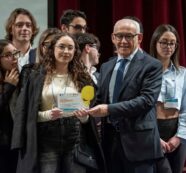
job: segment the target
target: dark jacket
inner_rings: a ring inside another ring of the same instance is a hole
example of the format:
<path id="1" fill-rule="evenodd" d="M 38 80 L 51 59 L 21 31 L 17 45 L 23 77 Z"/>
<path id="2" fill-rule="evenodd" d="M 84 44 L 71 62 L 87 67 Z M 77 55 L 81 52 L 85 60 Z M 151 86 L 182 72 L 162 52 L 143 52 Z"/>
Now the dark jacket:
<path id="1" fill-rule="evenodd" d="M 37 49 L 35 48 L 33 49 L 31 49 L 29 53 L 29 64 L 31 64 L 35 63 L 36 59 L 36 53 Z"/>
<path id="2" fill-rule="evenodd" d="M 38 173 L 38 168 L 37 135 L 37 118 L 40 105 L 41 101 L 41 95 L 44 82 L 45 74 L 44 69 L 43 71 L 42 67 L 37 70 L 33 71 L 29 76 L 29 78 L 26 84 L 20 94 L 18 100 L 17 108 L 16 111 L 17 117 L 14 124 L 12 144 L 12 148 L 16 148 L 20 149 L 20 155 L 18 163 L 17 173 Z M 89 128 L 94 133 L 90 135 L 90 139 L 94 142 L 96 142 L 95 146 L 96 146 L 99 151 L 100 154 L 98 154 L 99 158 L 103 158 L 101 151 L 100 145 L 96 135 L 96 131 L 94 123 L 92 123 L 92 119 L 88 122 L 92 125 L 90 126 L 84 125 L 86 130 L 86 128 Z M 100 159 L 100 165 L 104 165 L 103 163 L 103 159 Z"/>
<path id="3" fill-rule="evenodd" d="M 119 99 L 118 103 L 110 104 L 109 103 L 108 109 L 110 118 L 112 121 L 119 122 L 118 127 L 119 125 L 120 136 L 123 149 L 128 160 L 133 161 L 140 161 L 159 158 L 163 156 L 160 144 L 160 138 L 156 122 L 156 114 L 155 105 L 160 91 L 162 78 L 162 66 L 160 62 L 146 53 L 138 51 L 135 55 L 130 63 L 128 70 L 123 80 L 121 88 L 119 92 Z M 109 83 L 111 78 L 112 72 L 116 64 L 117 56 L 109 61 L 103 64 L 100 70 L 100 75 L 97 94 L 97 104 L 104 103 L 108 104 L 109 102 Z M 104 135 L 104 124 L 107 122 L 104 119 L 103 126 L 103 137 L 104 143 L 108 144 Z"/>
<path id="4" fill-rule="evenodd" d="M 15 91 L 16 88 L 17 87 L 9 83 L 3 83 L 2 86 L 2 92 L 0 94 L 0 147 L 3 146 L 10 146 L 12 134 L 13 122 L 10 110 L 9 103 L 14 91 Z"/>

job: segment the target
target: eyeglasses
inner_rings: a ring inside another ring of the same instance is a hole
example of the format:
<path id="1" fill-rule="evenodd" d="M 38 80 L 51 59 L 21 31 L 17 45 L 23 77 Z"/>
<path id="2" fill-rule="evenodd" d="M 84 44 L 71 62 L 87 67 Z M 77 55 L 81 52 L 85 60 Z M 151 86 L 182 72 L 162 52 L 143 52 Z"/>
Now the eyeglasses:
<path id="1" fill-rule="evenodd" d="M 70 25 L 72 24 L 68 25 L 72 27 L 76 30 L 81 30 L 82 32 L 82 30 L 86 31 L 88 29 L 86 25 L 84 26 L 78 25 L 80 24 L 74 25 Z"/>
<path id="2" fill-rule="evenodd" d="M 31 28 L 32 27 L 32 23 L 28 22 L 18 22 L 14 24 L 17 28 L 21 28 L 25 25 L 27 28 Z"/>
<path id="3" fill-rule="evenodd" d="M 42 45 L 45 49 L 48 49 L 50 47 L 51 43 L 49 42 L 43 42 Z"/>
<path id="4" fill-rule="evenodd" d="M 159 43 L 161 48 L 164 49 L 168 47 L 168 45 L 171 49 L 175 49 L 177 47 L 177 43 L 175 42 L 170 42 L 161 41 L 157 42 Z"/>
<path id="5" fill-rule="evenodd" d="M 118 33 L 114 34 L 114 35 L 116 39 L 116 40 L 121 41 L 123 40 L 124 37 L 126 41 L 131 41 L 134 37 L 138 35 L 139 34 L 129 34 L 121 33 Z"/>
<path id="6" fill-rule="evenodd" d="M 99 50 L 98 46 L 95 44 L 88 44 L 89 46 L 94 48 L 98 50 Z"/>
<path id="7" fill-rule="evenodd" d="M 70 52 L 71 51 L 75 49 L 74 46 L 68 45 L 59 44 L 59 45 L 54 46 L 56 47 L 63 51 L 67 48 Z"/>
<path id="8" fill-rule="evenodd" d="M 8 52 L 2 55 L 0 55 L 0 57 L 10 59 L 8 60 L 15 58 L 16 59 L 20 58 L 20 51 L 15 51 L 13 52 Z"/>
<path id="9" fill-rule="evenodd" d="M 89 44 L 89 46 L 96 49 L 97 51 L 97 56 L 100 57 L 102 55 L 98 52 L 99 50 L 99 49 L 97 45 L 95 44 Z"/>

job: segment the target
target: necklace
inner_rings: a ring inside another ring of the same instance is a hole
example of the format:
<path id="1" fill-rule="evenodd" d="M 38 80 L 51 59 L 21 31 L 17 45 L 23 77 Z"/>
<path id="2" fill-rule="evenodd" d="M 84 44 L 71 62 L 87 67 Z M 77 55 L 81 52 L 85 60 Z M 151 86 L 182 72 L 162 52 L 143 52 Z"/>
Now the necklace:
<path id="1" fill-rule="evenodd" d="M 57 75 L 52 77 L 52 83 L 51 81 L 52 86 L 52 90 L 53 102 L 53 106 L 51 107 L 55 108 L 53 107 L 57 107 L 58 103 L 57 105 L 57 94 L 55 98 L 54 89 L 55 84 L 54 81 L 55 77 L 57 79 L 59 79 L 59 83 L 61 83 L 60 89 L 61 88 L 62 89 L 63 84 L 63 80 L 65 76 L 63 75 Z M 65 81 L 65 85 L 63 86 L 65 86 L 63 94 L 66 94 L 66 90 L 68 83 L 69 77 L 68 73 Z"/>

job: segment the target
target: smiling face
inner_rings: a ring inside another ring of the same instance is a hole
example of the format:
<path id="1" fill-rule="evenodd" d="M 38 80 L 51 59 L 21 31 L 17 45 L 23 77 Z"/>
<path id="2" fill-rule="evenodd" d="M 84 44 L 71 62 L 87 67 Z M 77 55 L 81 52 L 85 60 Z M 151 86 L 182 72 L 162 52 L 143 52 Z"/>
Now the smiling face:
<path id="1" fill-rule="evenodd" d="M 27 15 L 21 14 L 19 14 L 16 18 L 16 19 L 13 25 L 12 26 L 12 32 L 11 30 L 12 37 L 12 41 L 15 42 L 19 42 L 23 43 L 26 42 L 30 42 L 31 39 L 33 34 L 33 28 L 32 23 L 30 19 Z"/>
<path id="2" fill-rule="evenodd" d="M 169 61 L 171 57 L 174 53 L 177 45 L 177 40 L 175 35 L 173 35 L 175 34 L 169 31 L 167 31 L 163 33 L 159 39 L 156 44 L 157 54 L 157 58 L 161 60 L 164 60 L 169 59 Z"/>
<path id="3" fill-rule="evenodd" d="M 3 51 L 0 56 L 0 64 L 1 68 L 5 70 L 5 71 L 9 71 L 12 70 L 12 69 L 17 67 L 17 60 L 15 56 L 19 53 L 16 49 L 12 44 L 7 44 L 9 45 L 5 46 Z"/>
<path id="4" fill-rule="evenodd" d="M 134 50 L 138 47 L 142 40 L 142 34 L 140 34 L 135 23 L 130 20 L 126 19 L 122 19 L 115 24 L 113 33 L 112 34 L 112 41 L 116 48 L 117 53 L 122 56 L 126 57 L 133 53 Z"/>
<path id="5" fill-rule="evenodd" d="M 54 50 L 54 57 L 55 55 L 56 64 L 62 64 L 66 65 L 69 64 L 70 61 L 72 61 L 75 51 L 75 44 L 72 38 L 66 35 L 67 36 L 63 36 L 56 42 Z"/>

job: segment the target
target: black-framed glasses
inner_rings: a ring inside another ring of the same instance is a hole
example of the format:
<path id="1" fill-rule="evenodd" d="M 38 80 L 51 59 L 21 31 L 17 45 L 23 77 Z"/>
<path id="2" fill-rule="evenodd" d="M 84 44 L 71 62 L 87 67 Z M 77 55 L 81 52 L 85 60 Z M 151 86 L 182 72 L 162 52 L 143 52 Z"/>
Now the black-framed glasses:
<path id="1" fill-rule="evenodd" d="M 88 29 L 86 25 L 84 26 L 78 24 L 74 25 L 70 24 L 68 25 L 72 27 L 76 30 L 81 30 L 82 32 L 82 30 L 86 31 Z"/>
<path id="2" fill-rule="evenodd" d="M 48 49 L 50 47 L 51 43 L 49 42 L 43 42 L 42 45 L 45 49 Z"/>
<path id="3" fill-rule="evenodd" d="M 121 41 L 122 41 L 124 37 L 126 41 L 131 41 L 134 37 L 138 35 L 136 32 L 136 34 L 132 34 L 120 33 L 115 33 L 114 35 L 116 39 L 116 40 Z"/>
<path id="4" fill-rule="evenodd" d="M 177 43 L 175 42 L 170 42 L 162 41 L 157 42 L 159 43 L 161 48 L 164 49 L 168 47 L 168 45 L 171 49 L 175 49 L 177 47 Z"/>
<path id="5" fill-rule="evenodd" d="M 8 52 L 1 55 L 0 56 L 0 57 L 4 58 L 3 57 L 10 59 L 15 58 L 16 59 L 20 58 L 21 54 L 21 52 L 19 51 L 16 51 L 12 52 Z"/>

